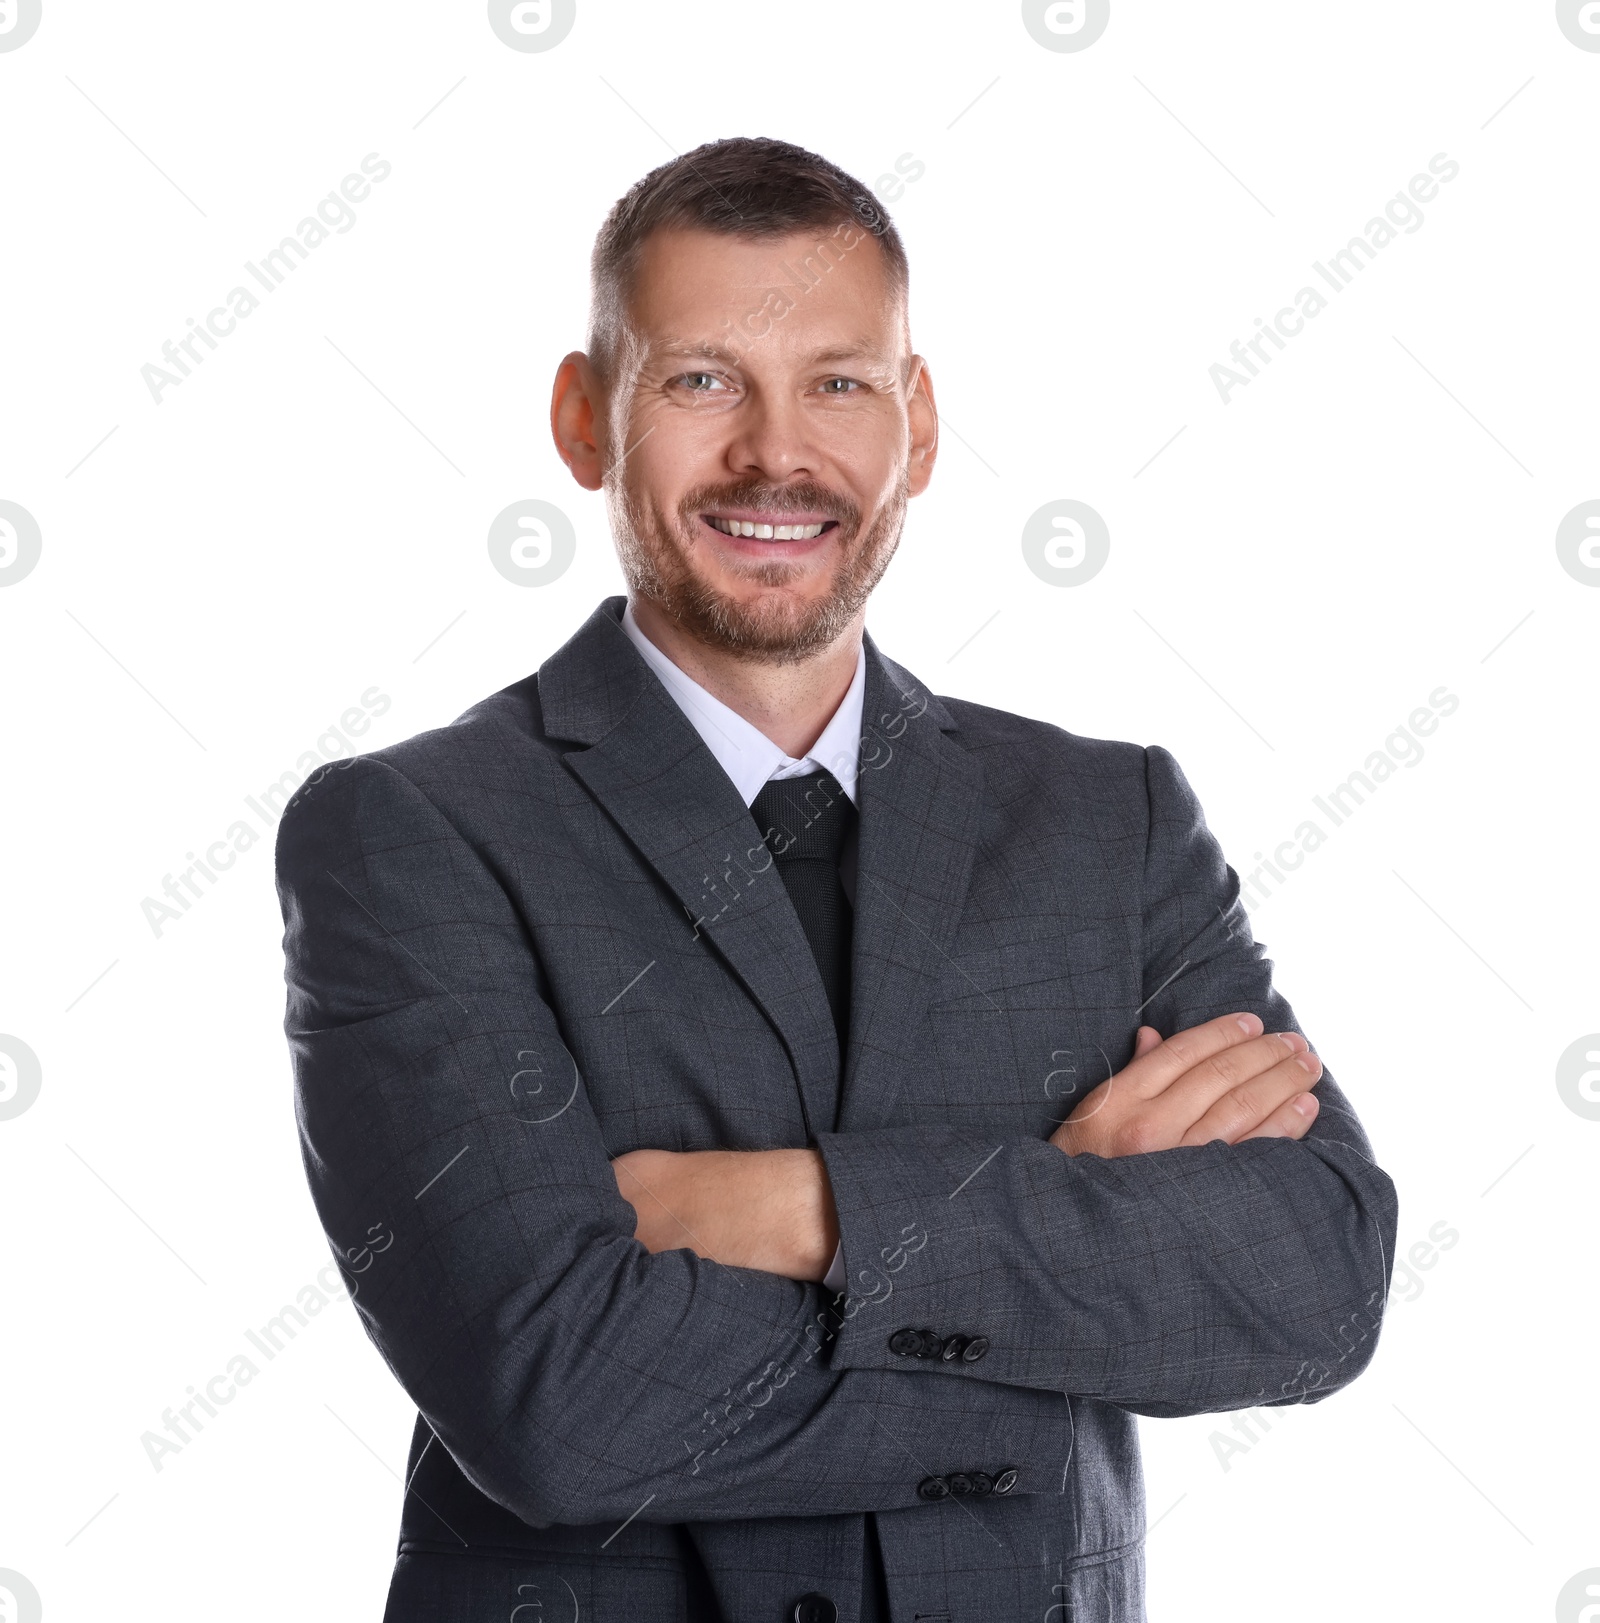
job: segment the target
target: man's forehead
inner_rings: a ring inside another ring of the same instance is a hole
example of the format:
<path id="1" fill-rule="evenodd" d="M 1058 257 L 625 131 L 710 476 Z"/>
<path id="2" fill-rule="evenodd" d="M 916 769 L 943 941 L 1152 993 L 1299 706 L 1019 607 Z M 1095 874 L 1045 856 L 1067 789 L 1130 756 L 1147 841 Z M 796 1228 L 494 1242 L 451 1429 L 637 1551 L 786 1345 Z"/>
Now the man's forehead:
<path id="1" fill-rule="evenodd" d="M 738 238 L 698 230 L 668 229 L 652 234 L 643 245 L 628 303 L 629 324 L 651 353 L 709 357 L 714 349 L 735 349 L 756 330 L 784 338 L 784 347 L 818 360 L 887 360 L 903 348 L 904 302 L 876 242 L 867 231 L 849 225 L 821 227 L 776 238 Z"/>
<path id="2" fill-rule="evenodd" d="M 742 235 L 686 226 L 663 226 L 650 232 L 640 244 L 638 262 L 641 282 L 648 277 L 650 265 L 693 263 L 707 271 L 716 268 L 724 281 L 754 285 L 770 282 L 772 278 L 823 261 L 855 261 L 858 273 L 884 275 L 885 266 L 881 250 L 869 230 L 850 222 L 837 222 L 780 234 Z"/>

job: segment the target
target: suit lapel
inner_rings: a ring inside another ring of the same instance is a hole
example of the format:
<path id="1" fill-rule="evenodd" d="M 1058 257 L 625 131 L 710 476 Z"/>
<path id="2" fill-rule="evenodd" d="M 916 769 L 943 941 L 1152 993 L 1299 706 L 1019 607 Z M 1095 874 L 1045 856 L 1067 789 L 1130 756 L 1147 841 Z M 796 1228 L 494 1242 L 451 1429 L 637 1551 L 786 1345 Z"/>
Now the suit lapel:
<path id="1" fill-rule="evenodd" d="M 624 598 L 606 599 L 570 641 L 540 667 L 538 684 L 546 734 L 589 746 L 566 755 L 567 763 L 685 909 L 684 929 L 705 939 L 741 981 L 786 1045 L 795 1071 L 808 1131 L 862 1130 L 888 1122 L 901 1076 L 907 1037 L 925 1018 L 932 981 L 949 953 L 970 882 L 981 816 L 983 779 L 980 763 L 946 735 L 957 726 L 946 706 L 903 669 L 884 658 L 869 635 L 861 760 L 850 1032 L 841 1099 L 836 1036 L 823 987 L 797 917 L 745 804 L 696 731 L 629 643 L 619 624 Z"/>
<path id="2" fill-rule="evenodd" d="M 565 755 L 567 764 L 683 906 L 685 935 L 702 937 L 724 959 L 778 1032 L 792 1059 L 809 1134 L 833 1130 L 838 1094 L 838 1043 L 823 988 L 799 921 L 747 807 L 696 731 L 632 647 L 619 623 L 624 598 L 607 599 L 567 644 L 540 667 L 538 682 L 546 733 L 590 746 Z"/>
<path id="3" fill-rule="evenodd" d="M 933 980 L 948 957 L 970 883 L 982 810 L 983 775 L 979 762 L 946 734 L 957 726 L 948 709 L 910 674 L 883 657 L 869 636 L 866 698 L 859 787 L 859 845 L 854 927 L 851 1022 L 839 1130 L 860 1131 L 888 1124 L 902 1075 L 908 1037 L 925 1019 Z"/>

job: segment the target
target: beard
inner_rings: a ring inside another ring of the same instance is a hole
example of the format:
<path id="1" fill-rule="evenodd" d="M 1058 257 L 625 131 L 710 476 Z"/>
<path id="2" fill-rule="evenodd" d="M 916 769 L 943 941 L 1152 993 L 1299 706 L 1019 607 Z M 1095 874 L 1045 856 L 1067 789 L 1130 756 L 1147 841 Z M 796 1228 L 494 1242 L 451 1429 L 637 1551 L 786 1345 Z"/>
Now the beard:
<path id="1" fill-rule="evenodd" d="M 688 492 L 670 517 L 648 494 L 629 490 L 621 480 L 607 482 L 606 495 L 622 568 L 631 592 L 651 602 L 701 644 L 774 666 L 796 663 L 832 645 L 849 626 L 883 575 L 898 545 L 909 495 L 909 472 L 903 470 L 894 492 L 863 532 L 859 507 L 848 498 L 815 482 L 774 487 L 757 479 L 699 486 Z M 720 507 L 744 507 L 779 513 L 822 514 L 835 521 L 840 560 L 826 592 L 818 599 L 804 599 L 781 589 L 807 574 L 807 564 L 786 560 L 739 560 L 730 566 L 741 579 L 769 589 L 756 603 L 746 604 L 697 577 L 692 561 L 698 545 L 698 513 Z"/>

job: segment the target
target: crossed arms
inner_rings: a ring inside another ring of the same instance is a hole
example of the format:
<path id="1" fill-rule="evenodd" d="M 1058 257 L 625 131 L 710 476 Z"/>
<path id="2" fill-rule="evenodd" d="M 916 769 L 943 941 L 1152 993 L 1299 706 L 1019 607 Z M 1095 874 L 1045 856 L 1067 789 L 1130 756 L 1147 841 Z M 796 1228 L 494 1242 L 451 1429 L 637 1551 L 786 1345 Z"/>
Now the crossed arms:
<path id="1" fill-rule="evenodd" d="M 1313 1088 L 1323 1068 L 1299 1032 L 1263 1034 L 1260 1017 L 1242 1010 L 1163 1040 L 1152 1026 L 1139 1026 L 1132 1062 L 1086 1096 L 1048 1140 L 1067 1155 L 1094 1154 L 1104 1157 L 1143 1154 L 1215 1141 L 1234 1144 L 1254 1139 L 1304 1137 L 1319 1111 Z M 612 1160 L 620 1191 L 637 1213 L 635 1236 L 653 1254 L 687 1245 L 705 1259 L 779 1274 L 800 1281 L 822 1282 L 838 1241 L 838 1217 L 822 1154 L 811 1149 L 676 1152 L 638 1148 Z"/>
<path id="2" fill-rule="evenodd" d="M 526 926 L 497 872 L 422 788 L 383 760 L 361 757 L 307 785 L 285 814 L 278 839 L 296 1099 L 308 1183 L 336 1256 L 382 1219 L 396 1239 L 354 1298 L 367 1331 L 433 1429 L 475 1485 L 535 1527 L 641 1518 L 665 1522 L 838 1514 L 914 1506 L 919 1476 L 1003 1464 L 1018 1469 L 1017 1493 L 1055 1492 L 1074 1439 L 1069 1394 L 1159 1416 L 1320 1399 L 1356 1376 L 1370 1358 L 1394 1249 L 1395 1193 L 1330 1074 L 1317 1083 L 1320 1111 L 1301 1136 L 1268 1136 L 1290 1082 L 1286 1056 L 1217 1093 L 1226 1065 L 1271 1058 L 1275 1039 L 1240 1037 L 1194 1065 L 1195 1028 L 1242 1009 L 1276 1032 L 1296 1025 L 1244 923 L 1231 877 L 1171 756 L 1146 752 L 1151 811 L 1142 924 L 1150 1030 L 1138 1056 L 1053 1139 L 1009 1139 L 938 1121 L 819 1138 L 814 1149 L 778 1152 L 811 1166 L 789 1218 L 796 1238 L 763 1252 L 785 1223 L 762 1221 L 753 1259 L 710 1262 L 676 1232 L 657 1247 L 639 1243 L 640 1212 L 624 1197 L 584 1089 L 555 1117 L 533 1124 L 505 1084 L 520 1051 L 561 1052 L 561 1031 L 530 957 Z M 887 1341 L 903 1325 L 989 1337 L 981 1363 L 907 1361 Z M 836 1220 L 852 1287 L 840 1304 L 817 1286 Z M 732 1399 L 761 1417 L 728 1433 L 715 1418 Z M 1259 1128 L 1236 1137 L 1225 1115 L 1255 1109 Z M 777 1179 L 757 1177 L 754 1198 L 766 1203 Z M 730 1241 L 712 1222 L 711 1255 Z"/>

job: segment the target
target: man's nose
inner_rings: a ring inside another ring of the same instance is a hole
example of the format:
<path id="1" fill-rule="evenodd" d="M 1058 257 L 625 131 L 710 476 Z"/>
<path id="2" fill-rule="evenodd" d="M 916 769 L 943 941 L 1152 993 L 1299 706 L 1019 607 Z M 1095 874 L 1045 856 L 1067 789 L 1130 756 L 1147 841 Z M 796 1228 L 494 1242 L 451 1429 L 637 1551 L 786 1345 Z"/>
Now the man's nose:
<path id="1" fill-rule="evenodd" d="M 822 472 L 821 460 L 811 439 L 803 409 L 792 397 L 755 395 L 741 409 L 726 451 L 729 470 L 738 477 L 758 477 L 775 484 L 791 480 L 798 476 L 817 477 Z"/>

